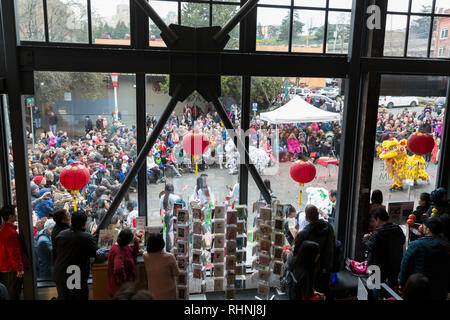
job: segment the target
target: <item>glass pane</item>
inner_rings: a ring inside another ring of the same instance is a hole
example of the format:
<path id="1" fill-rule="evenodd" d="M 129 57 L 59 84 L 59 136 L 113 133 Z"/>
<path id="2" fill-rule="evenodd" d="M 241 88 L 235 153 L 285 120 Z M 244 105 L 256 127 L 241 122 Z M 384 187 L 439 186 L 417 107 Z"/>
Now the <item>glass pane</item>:
<path id="1" fill-rule="evenodd" d="M 338 166 L 340 155 L 340 138 L 342 134 L 342 128 L 339 120 L 343 111 L 343 105 L 341 97 L 342 87 L 342 79 L 310 78 L 281 78 L 251 77 L 251 103 L 257 102 L 258 109 L 253 116 L 250 124 L 254 131 L 250 140 L 250 158 L 255 160 L 255 165 L 260 172 L 262 179 L 268 181 L 273 195 L 283 204 L 291 204 L 298 212 L 302 212 L 307 204 L 313 204 L 319 207 L 323 213 L 329 215 L 334 203 L 325 199 L 325 203 L 319 204 L 317 195 L 321 193 L 328 195 L 331 190 L 338 188 Z M 287 120 L 277 124 L 263 121 L 263 113 L 274 112 L 284 107 L 286 101 L 290 104 L 295 104 L 298 110 L 312 108 L 305 113 L 311 114 L 318 110 L 324 110 L 335 116 L 336 121 L 322 122 L 303 122 L 301 112 L 292 115 L 292 120 Z M 311 160 L 316 168 L 316 178 L 303 187 L 302 202 L 299 207 L 299 184 L 290 177 L 290 165 L 298 159 Z M 251 209 L 255 203 L 263 200 L 259 190 L 250 174 L 249 176 L 249 195 L 248 204 Z M 256 228 L 255 219 L 257 213 L 249 210 L 248 229 L 252 230 Z M 295 225 L 291 216 L 287 221 L 292 229 Z"/>
<path id="2" fill-rule="evenodd" d="M 407 55 L 409 56 L 426 57 L 427 55 L 428 38 L 429 36 L 430 23 L 431 17 L 411 16 L 410 24 L 410 28 L 408 42 L 408 50 Z"/>
<path id="3" fill-rule="evenodd" d="M 405 43 L 406 33 L 407 17 L 402 15 L 395 15 L 387 14 L 386 30 L 384 52 L 384 56 L 403 56 Z"/>
<path id="4" fill-rule="evenodd" d="M 152 0 L 148 2 L 152 7 L 164 21 L 167 25 L 174 24 L 178 24 L 178 2 L 172 2 L 164 1 L 166 2 L 158 1 L 154 1 Z M 151 19 L 149 19 L 149 25 L 150 29 L 149 33 L 150 39 L 150 46 L 161 47 L 166 47 L 166 45 L 160 36 L 161 32 L 159 28 L 153 23 Z"/>
<path id="5" fill-rule="evenodd" d="M 450 15 L 450 3 L 447 1 L 449 0 L 436 0 L 435 13 L 444 14 Z"/>
<path id="6" fill-rule="evenodd" d="M 408 12 L 409 5 L 409 1 L 411 0 L 388 0 L 388 11 L 401 12 Z"/>
<path id="7" fill-rule="evenodd" d="M 30 142 L 30 165 L 32 185 L 32 200 L 36 200 L 46 192 L 51 192 L 50 199 L 45 204 L 40 204 L 41 200 L 33 208 L 35 212 L 35 226 L 38 230 L 43 227 L 46 218 L 51 217 L 52 209 L 73 208 L 73 203 L 70 193 L 59 183 L 59 175 L 62 169 L 72 162 L 79 162 L 89 169 L 91 176 L 89 184 L 79 193 L 77 203 L 78 210 L 83 210 L 89 215 L 87 231 L 93 231 L 100 222 L 132 166 L 137 155 L 136 146 L 136 111 L 135 74 L 120 74 L 118 78 L 118 87 L 114 87 L 109 74 L 99 73 L 55 72 L 35 72 L 35 107 L 31 108 L 35 130 L 35 146 Z M 130 212 L 136 209 L 136 181 L 134 181 L 116 212 L 115 219 L 111 222 L 110 229 L 119 229 L 126 225 Z M 38 255 L 39 260 L 43 257 Z"/>
<path id="8" fill-rule="evenodd" d="M 323 7 L 323 9 L 326 5 L 326 0 L 294 0 L 294 6 L 298 6 L 313 7 Z"/>
<path id="9" fill-rule="evenodd" d="M 212 26 L 219 26 L 223 27 L 238 11 L 239 7 L 231 5 L 223 5 L 213 4 L 212 21 Z M 228 42 L 225 48 L 228 49 L 239 49 L 239 29 L 240 23 L 231 31 L 230 35 L 231 39 Z"/>
<path id="10" fill-rule="evenodd" d="M 381 190 L 383 197 L 383 204 L 387 206 L 389 212 L 390 203 L 401 201 L 405 202 L 412 201 L 414 210 L 419 204 L 418 200 L 422 193 L 431 193 L 437 186 L 436 182 L 444 114 L 446 89 L 448 78 L 431 76 L 387 75 L 383 75 L 381 85 L 378 107 L 378 119 L 376 133 L 375 157 L 373 165 L 372 188 Z M 429 154 L 423 155 L 415 155 L 410 145 L 402 146 L 411 135 L 419 131 L 429 133 L 433 138 L 435 146 Z M 404 225 L 410 212 L 396 217 L 390 212 L 393 222 Z M 397 161 L 402 158 L 409 162 L 396 162 L 405 163 L 404 170 L 393 170 L 391 165 L 393 161 Z M 419 215 L 417 221 L 422 221 Z M 391 138 L 396 139 L 389 142 Z"/>
<path id="11" fill-rule="evenodd" d="M 209 16 L 209 4 L 197 3 L 190 3 L 182 2 L 182 9 L 181 24 L 186 26 L 195 27 L 207 27 L 210 25 Z"/>
<path id="12" fill-rule="evenodd" d="M 93 43 L 97 44 L 116 45 L 130 45 L 130 19 L 129 0 L 111 0 L 107 2 L 99 0 L 91 0 L 92 12 Z"/>
<path id="13" fill-rule="evenodd" d="M 411 11 L 413 13 L 430 13 L 432 12 L 432 8 L 433 0 L 412 0 L 412 4 Z"/>
<path id="14" fill-rule="evenodd" d="M 263 8 L 259 7 L 257 14 L 258 17 L 257 28 L 256 50 L 261 51 L 288 51 L 289 41 L 290 19 L 290 10 L 286 9 Z"/>
<path id="15" fill-rule="evenodd" d="M 348 53 L 348 49 L 350 33 L 350 25 L 351 13 L 341 12 L 329 12 L 328 22 L 327 41 L 327 53 L 335 53 L 346 54 Z"/>
<path id="16" fill-rule="evenodd" d="M 19 33 L 20 40 L 27 41 L 25 40 L 36 41 L 45 41 L 44 21 L 43 4 L 43 0 L 18 0 L 17 3 L 18 16 L 17 17 L 18 21 Z"/>
<path id="17" fill-rule="evenodd" d="M 329 7 L 332 8 L 349 9 L 351 9 L 352 8 L 353 0 L 330 0 L 329 3 Z"/>
<path id="18" fill-rule="evenodd" d="M 324 24 L 325 22 L 325 11 L 307 10 L 294 10 L 294 27 L 293 29 L 294 33 L 292 41 L 292 52 L 304 52 L 323 53 Z"/>
<path id="19" fill-rule="evenodd" d="M 261 0 L 257 3 L 260 4 L 276 5 L 280 5 L 287 6 L 291 4 L 291 0 Z"/>
<path id="20" fill-rule="evenodd" d="M 49 41 L 58 42 L 88 42 L 87 4 L 85 0 L 68 0 L 64 1 L 54 0 L 47 0 L 49 33 Z"/>

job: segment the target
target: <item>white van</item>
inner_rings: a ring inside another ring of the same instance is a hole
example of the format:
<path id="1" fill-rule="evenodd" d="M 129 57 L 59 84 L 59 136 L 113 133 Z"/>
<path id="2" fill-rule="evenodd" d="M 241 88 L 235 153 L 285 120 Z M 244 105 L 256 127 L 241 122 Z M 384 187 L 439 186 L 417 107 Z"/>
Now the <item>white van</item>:
<path id="1" fill-rule="evenodd" d="M 412 108 L 416 107 L 419 103 L 417 97 L 404 97 L 398 96 L 400 97 L 386 96 L 380 96 L 379 99 L 379 106 L 383 105 L 388 108 L 408 106 Z"/>

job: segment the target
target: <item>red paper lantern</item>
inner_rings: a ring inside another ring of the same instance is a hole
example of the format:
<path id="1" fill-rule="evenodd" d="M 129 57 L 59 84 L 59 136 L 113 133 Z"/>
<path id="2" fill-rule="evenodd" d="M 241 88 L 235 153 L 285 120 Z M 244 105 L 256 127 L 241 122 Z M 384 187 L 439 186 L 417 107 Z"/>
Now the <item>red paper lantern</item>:
<path id="1" fill-rule="evenodd" d="M 292 179 L 297 182 L 302 183 L 306 183 L 310 182 L 315 178 L 316 174 L 316 169 L 314 165 L 309 161 L 298 160 L 291 165 L 290 170 L 290 174 Z"/>
<path id="2" fill-rule="evenodd" d="M 422 155 L 424 155 L 432 152 L 433 148 L 434 148 L 435 142 L 432 136 L 426 133 L 422 132 L 418 132 L 413 134 L 408 138 L 407 142 L 407 146 L 410 151 L 415 154 Z"/>
<path id="3" fill-rule="evenodd" d="M 90 174 L 88 169 L 84 166 L 78 162 L 75 162 L 65 167 L 61 172 L 59 178 L 62 185 L 68 190 L 79 190 L 84 188 L 89 182 L 90 178 Z"/>
<path id="4" fill-rule="evenodd" d="M 201 155 L 203 154 L 210 143 L 208 138 L 202 134 L 195 134 L 191 133 L 183 137 L 182 146 L 184 151 L 189 154 L 192 155 L 196 156 Z"/>

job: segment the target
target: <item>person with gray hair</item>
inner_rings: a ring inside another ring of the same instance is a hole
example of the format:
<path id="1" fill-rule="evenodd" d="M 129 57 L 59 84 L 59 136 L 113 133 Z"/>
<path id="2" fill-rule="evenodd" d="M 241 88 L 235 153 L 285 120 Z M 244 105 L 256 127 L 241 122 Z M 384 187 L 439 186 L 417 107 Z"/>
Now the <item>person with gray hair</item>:
<path id="1" fill-rule="evenodd" d="M 44 225 L 44 229 L 40 231 L 36 245 L 39 264 L 39 276 L 43 279 L 51 279 L 53 269 L 52 258 L 52 246 L 51 235 L 55 226 L 56 226 L 56 222 L 52 219 L 48 219 Z"/>

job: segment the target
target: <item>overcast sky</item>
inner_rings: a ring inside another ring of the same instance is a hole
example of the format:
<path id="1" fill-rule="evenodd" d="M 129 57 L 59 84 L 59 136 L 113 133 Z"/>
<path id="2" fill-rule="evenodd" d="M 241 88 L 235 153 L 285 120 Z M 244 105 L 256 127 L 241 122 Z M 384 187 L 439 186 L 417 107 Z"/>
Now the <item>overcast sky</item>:
<path id="1" fill-rule="evenodd" d="M 259 8 L 258 13 L 258 22 L 262 25 L 279 25 L 284 16 L 288 13 L 288 9 Z M 92 7 L 104 17 L 114 16 L 116 12 L 116 6 L 119 4 L 128 4 L 130 0 L 92 0 Z M 300 20 L 308 26 L 317 27 L 323 25 L 324 15 L 316 11 L 299 10 Z M 161 1 L 153 0 L 149 2 L 159 14 L 164 18 L 167 16 L 168 12 L 173 11 L 177 12 L 177 3 L 169 1 Z M 388 11 L 407 12 L 409 0 L 388 0 Z M 325 7 L 326 0 L 294 0 L 295 5 L 300 6 L 308 6 Z M 389 19 L 387 25 L 388 29 L 395 29 L 405 28 L 406 23 L 406 19 L 399 17 L 394 17 L 394 19 Z M 330 8 L 339 8 L 350 9 L 352 5 L 352 0 L 330 0 Z M 432 0 L 413 0 L 412 5 L 412 12 L 420 12 L 423 5 L 432 5 Z M 285 4 L 290 5 L 291 0 L 260 0 L 259 4 L 276 4 L 281 5 Z M 436 0 L 437 8 L 450 8 L 450 0 Z M 333 13 L 330 17 L 330 23 L 336 23 L 338 19 L 342 19 L 339 13 Z M 349 22 L 349 16 L 345 15 L 345 20 Z"/>

